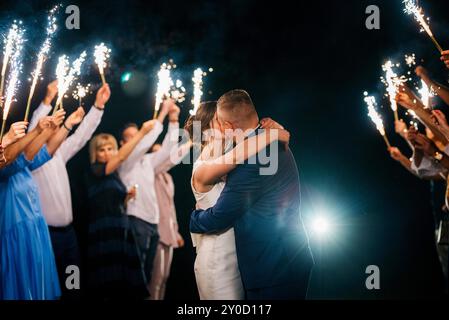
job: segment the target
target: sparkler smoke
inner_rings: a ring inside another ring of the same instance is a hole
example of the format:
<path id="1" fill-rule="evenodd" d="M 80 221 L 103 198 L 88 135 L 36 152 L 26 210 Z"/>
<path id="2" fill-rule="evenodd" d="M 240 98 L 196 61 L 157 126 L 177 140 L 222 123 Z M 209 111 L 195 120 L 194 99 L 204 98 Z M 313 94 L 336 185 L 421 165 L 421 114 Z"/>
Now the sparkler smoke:
<path id="1" fill-rule="evenodd" d="M 193 79 L 192 77 L 193 85 L 194 89 L 193 98 L 191 102 L 193 106 L 193 109 L 188 112 L 192 115 L 195 115 L 199 107 L 201 102 L 201 98 L 203 94 L 202 89 L 203 79 L 202 81 L 203 76 L 203 72 L 201 68 L 197 68 L 194 72 Z"/>
<path id="2" fill-rule="evenodd" d="M 24 121 L 27 121 L 31 102 L 38 80 L 41 74 L 43 65 L 45 60 L 48 56 L 50 51 L 52 38 L 53 38 L 57 29 L 56 18 L 55 16 L 58 10 L 61 5 L 57 5 L 52 9 L 49 12 L 47 19 L 46 37 L 40 50 L 37 56 L 37 61 L 36 66 L 32 74 L 33 79 L 27 103 Z"/>
<path id="3" fill-rule="evenodd" d="M 95 63 L 97 64 L 102 81 L 103 85 L 107 82 L 106 81 L 104 75 L 104 70 L 107 66 L 106 61 L 109 58 L 111 50 L 103 43 L 99 44 L 101 45 L 96 45 L 95 48 L 94 55 L 95 59 Z"/>
<path id="4" fill-rule="evenodd" d="M 432 32 L 426 20 L 430 20 L 424 16 L 422 8 L 418 7 L 414 0 L 402 0 L 405 5 L 404 12 L 409 15 L 413 14 L 416 20 L 420 25 L 422 29 L 421 31 L 425 31 L 431 39 L 441 54 L 443 50 L 437 41 Z"/>
<path id="5" fill-rule="evenodd" d="M 378 131 L 382 136 L 388 148 L 390 148 L 390 144 L 386 136 L 385 130 L 383 124 L 382 118 L 381 117 L 376 110 L 376 106 L 377 104 L 374 96 L 369 96 L 367 92 L 364 92 L 364 96 L 365 96 L 364 100 L 367 105 L 368 109 L 368 115 L 371 119 L 372 121 L 375 125 Z"/>

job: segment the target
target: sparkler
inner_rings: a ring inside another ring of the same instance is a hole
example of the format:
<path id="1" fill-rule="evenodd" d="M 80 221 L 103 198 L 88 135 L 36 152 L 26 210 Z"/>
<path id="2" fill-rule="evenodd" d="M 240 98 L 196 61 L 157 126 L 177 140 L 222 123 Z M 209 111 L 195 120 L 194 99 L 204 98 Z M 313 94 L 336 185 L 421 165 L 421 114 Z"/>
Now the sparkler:
<path id="1" fill-rule="evenodd" d="M 414 0 L 402 0 L 405 5 L 405 7 L 404 12 L 408 14 L 413 14 L 415 18 L 418 22 L 422 28 L 428 35 L 431 39 L 438 50 L 441 53 L 443 50 L 434 36 L 427 22 L 428 18 L 425 18 L 422 8 L 418 7 Z"/>
<path id="2" fill-rule="evenodd" d="M 59 107 L 62 103 L 64 96 L 70 87 L 73 81 L 80 75 L 81 71 L 81 67 L 86 57 L 86 51 L 83 51 L 77 59 L 73 63 L 70 69 L 68 67 L 68 58 L 64 55 L 60 57 L 56 70 L 56 74 L 58 81 L 58 96 L 54 110 L 53 115 L 55 114 Z"/>
<path id="3" fill-rule="evenodd" d="M 410 54 L 412 55 L 407 55 L 407 53 L 404 57 L 405 63 L 409 66 L 407 67 L 411 67 L 415 65 L 416 65 L 416 57 L 414 53 Z"/>
<path id="4" fill-rule="evenodd" d="M 183 85 L 181 80 L 177 79 L 174 86 L 171 87 L 170 95 L 172 99 L 173 99 L 177 102 L 181 103 L 185 101 L 185 97 L 186 93 L 185 87 Z"/>
<path id="5" fill-rule="evenodd" d="M 14 21 L 10 28 L 7 36 L 4 40 L 4 44 L 3 59 L 1 74 L 0 85 L 0 108 L 3 103 L 3 95 L 4 83 L 7 67 L 12 54 L 14 53 L 14 47 L 15 43 L 21 35 L 21 30 L 18 25 L 22 23 Z"/>
<path id="6" fill-rule="evenodd" d="M 201 68 L 197 68 L 194 72 L 192 80 L 193 81 L 194 93 L 192 101 L 191 99 L 192 106 L 193 104 L 193 109 L 188 112 L 192 115 L 195 115 L 199 107 L 201 102 L 201 98 L 203 94 L 202 88 L 203 80 L 202 81 L 203 76 L 203 72 Z"/>
<path id="7" fill-rule="evenodd" d="M 0 133 L 0 144 L 3 137 L 6 123 L 11 105 L 15 97 L 18 86 L 20 84 L 19 77 L 22 67 L 22 61 L 23 38 L 24 30 L 19 28 L 14 31 L 14 39 L 12 43 L 10 51 L 11 67 L 6 90 L 4 107 L 3 112 L 2 120 L 2 125 Z"/>
<path id="8" fill-rule="evenodd" d="M 374 96 L 368 96 L 368 92 L 365 92 L 364 95 L 365 96 L 364 100 L 367 105 L 368 109 L 368 115 L 376 126 L 376 127 L 378 131 L 382 136 L 388 148 L 391 146 L 386 135 L 382 119 L 376 110 L 376 101 Z"/>
<path id="9" fill-rule="evenodd" d="M 394 117 L 397 122 L 398 120 L 397 103 L 395 99 L 396 94 L 398 90 L 398 87 L 407 80 L 403 76 L 399 77 L 393 70 L 393 67 L 400 65 L 395 65 L 389 60 L 381 67 L 385 73 L 385 78 L 381 78 L 384 83 L 386 87 L 387 94 L 389 98 L 391 108 L 394 113 Z"/>
<path id="10" fill-rule="evenodd" d="M 58 5 L 49 11 L 47 19 L 46 37 L 40 50 L 37 56 L 37 61 L 36 66 L 32 74 L 33 79 L 28 98 L 24 120 L 27 121 L 31 102 L 37 83 L 38 79 L 41 75 L 42 69 L 44 62 L 48 55 L 50 51 L 51 45 L 51 41 L 57 29 L 56 18 L 55 16 L 60 5 Z"/>
<path id="11" fill-rule="evenodd" d="M 76 87 L 76 91 L 75 89 L 72 94 L 73 98 L 79 101 L 79 105 L 81 108 L 82 104 L 82 99 L 89 93 L 90 89 L 90 84 L 88 84 L 85 86 L 84 86 L 79 83 L 78 83 Z"/>
<path id="12" fill-rule="evenodd" d="M 107 65 L 106 63 L 106 59 L 109 58 L 111 50 L 102 43 L 100 45 L 96 45 L 95 48 L 94 55 L 96 64 L 97 64 L 102 81 L 103 86 L 106 82 L 104 74 L 104 67 L 105 69 Z"/>
<path id="13" fill-rule="evenodd" d="M 431 107 L 431 99 L 433 96 L 432 90 L 427 85 L 422 79 L 421 81 L 422 86 L 418 91 L 421 96 L 421 100 L 423 103 L 426 109 L 432 108 Z"/>
<path id="14" fill-rule="evenodd" d="M 160 68 L 158 75 L 158 80 L 157 89 L 155 97 L 156 97 L 154 111 L 153 119 L 156 119 L 161 104 L 164 98 L 170 97 L 170 92 L 171 88 L 174 84 L 172 79 L 170 69 L 173 67 L 169 64 L 163 63 Z"/>

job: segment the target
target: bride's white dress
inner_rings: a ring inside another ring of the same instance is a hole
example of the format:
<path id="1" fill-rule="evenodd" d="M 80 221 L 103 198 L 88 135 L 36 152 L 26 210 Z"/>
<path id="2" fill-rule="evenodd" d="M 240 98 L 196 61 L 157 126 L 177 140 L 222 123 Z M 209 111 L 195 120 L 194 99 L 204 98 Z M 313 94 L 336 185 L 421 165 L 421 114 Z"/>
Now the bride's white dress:
<path id="1" fill-rule="evenodd" d="M 197 285 L 201 300 L 244 300 L 244 291 L 237 262 L 236 250 L 234 232 L 233 227 L 219 234 L 192 234 L 192 238 L 193 244 L 196 248 L 197 254 L 194 267 Z M 226 183 L 222 182 L 215 184 L 211 190 L 205 193 L 201 193 L 196 191 L 191 180 L 191 187 L 199 209 L 206 209 L 215 205 Z M 196 169 L 201 164 L 201 160 L 197 160 L 193 167 L 192 178 Z"/>

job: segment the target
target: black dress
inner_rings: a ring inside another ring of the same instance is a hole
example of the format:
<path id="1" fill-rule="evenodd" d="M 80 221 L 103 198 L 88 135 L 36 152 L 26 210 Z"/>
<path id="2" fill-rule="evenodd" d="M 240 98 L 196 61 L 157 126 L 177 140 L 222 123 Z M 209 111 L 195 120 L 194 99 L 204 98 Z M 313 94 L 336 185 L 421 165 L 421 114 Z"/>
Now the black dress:
<path id="1" fill-rule="evenodd" d="M 87 179 L 87 187 L 89 207 L 90 211 L 89 216 L 88 244 L 89 294 L 92 298 L 109 299 L 139 299 L 149 296 L 137 252 L 137 248 L 129 226 L 128 217 L 125 210 L 125 201 L 127 190 L 116 172 L 108 175 L 105 174 L 106 164 L 94 163 L 91 167 Z"/>

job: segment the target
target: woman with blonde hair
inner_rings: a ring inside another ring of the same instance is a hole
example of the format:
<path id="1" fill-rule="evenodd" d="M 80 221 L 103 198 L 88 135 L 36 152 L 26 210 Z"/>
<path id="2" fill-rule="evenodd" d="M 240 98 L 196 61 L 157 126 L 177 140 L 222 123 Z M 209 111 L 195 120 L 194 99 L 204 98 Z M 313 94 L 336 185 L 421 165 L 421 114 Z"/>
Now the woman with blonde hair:
<path id="1" fill-rule="evenodd" d="M 91 165 L 87 180 L 88 201 L 90 212 L 89 217 L 88 246 L 89 292 L 94 298 L 109 299 L 134 299 L 145 298 L 149 296 L 137 252 L 135 241 L 128 227 L 128 217 L 126 213 L 126 203 L 134 198 L 136 192 L 135 187 L 128 191 L 117 174 L 118 167 L 124 162 L 144 136 L 152 130 L 155 120 L 151 120 L 144 123 L 135 137 L 118 149 L 117 141 L 112 135 L 103 133 L 96 135 L 90 142 L 89 149 Z"/>

